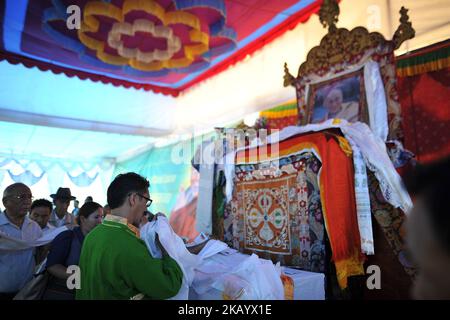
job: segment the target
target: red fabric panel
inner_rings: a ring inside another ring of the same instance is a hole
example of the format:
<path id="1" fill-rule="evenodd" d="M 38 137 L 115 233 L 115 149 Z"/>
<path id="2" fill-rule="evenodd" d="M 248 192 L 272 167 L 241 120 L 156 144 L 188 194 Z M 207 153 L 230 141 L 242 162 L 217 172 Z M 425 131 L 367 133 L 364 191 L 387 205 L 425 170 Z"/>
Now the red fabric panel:
<path id="1" fill-rule="evenodd" d="M 333 135 L 322 132 L 304 134 L 292 137 L 279 143 L 278 148 L 280 154 L 295 148 L 313 147 L 318 151 L 322 164 L 322 168 L 320 176 L 320 190 L 326 227 L 330 242 L 332 253 L 332 259 L 336 267 L 337 277 L 341 288 L 347 288 L 347 277 L 364 274 L 363 265 L 365 257 L 361 251 L 360 233 L 358 227 L 354 189 L 354 174 L 353 159 L 351 155 L 346 155 Z M 247 156 L 261 154 L 257 148 L 251 148 L 237 153 L 237 162 L 241 161 Z M 269 145 L 266 149 L 270 155 L 274 146 Z"/>
<path id="2" fill-rule="evenodd" d="M 336 267 L 338 280 L 342 288 L 347 287 L 347 277 L 364 273 L 362 266 L 364 260 L 364 256 L 361 251 L 361 246 L 360 237 L 357 220 L 356 205 L 356 201 L 354 191 L 354 175 L 353 160 L 351 156 L 347 156 L 333 137 L 327 141 L 326 148 L 322 148 L 321 152 L 322 160 L 322 171 L 324 186 L 324 196 L 326 211 L 325 215 L 326 219 L 326 225 L 332 249 L 332 258 Z"/>
<path id="3" fill-rule="evenodd" d="M 418 161 L 422 163 L 427 163 L 450 155 L 450 68 L 446 68 L 438 71 L 426 73 L 411 77 L 399 77 L 398 82 L 399 93 L 402 110 L 403 120 L 403 127 L 405 135 L 405 147 L 415 153 Z"/>
<path id="4" fill-rule="evenodd" d="M 354 191 L 354 173 L 353 160 L 352 156 L 346 155 L 341 148 L 335 137 L 322 132 L 318 132 L 305 135 L 301 135 L 280 143 L 280 150 L 283 150 L 283 144 L 287 142 L 293 143 L 306 142 L 314 144 L 320 152 L 320 156 L 322 160 L 322 168 L 320 181 L 321 185 L 322 205 L 324 209 L 324 217 L 332 251 L 332 259 L 336 267 L 337 277 L 341 288 L 347 287 L 347 278 L 351 276 L 364 274 L 363 265 L 365 257 L 361 251 L 360 235 L 358 226 L 356 208 L 356 201 Z"/>

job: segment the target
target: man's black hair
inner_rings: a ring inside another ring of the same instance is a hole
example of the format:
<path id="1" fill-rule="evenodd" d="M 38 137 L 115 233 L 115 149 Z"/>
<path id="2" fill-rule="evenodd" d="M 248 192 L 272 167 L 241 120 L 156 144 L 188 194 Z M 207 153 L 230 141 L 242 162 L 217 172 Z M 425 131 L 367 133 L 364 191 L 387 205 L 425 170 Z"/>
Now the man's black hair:
<path id="1" fill-rule="evenodd" d="M 52 203 L 48 200 L 44 199 L 38 199 L 34 201 L 33 202 L 31 206 L 30 212 L 32 212 L 34 208 L 39 207 L 45 207 L 49 208 L 50 212 L 51 213 L 53 209 Z"/>
<path id="2" fill-rule="evenodd" d="M 419 165 L 405 177 L 405 184 L 410 194 L 422 197 L 430 213 L 430 220 L 438 240 L 448 253 L 450 253 L 450 207 L 449 203 L 450 199 L 450 157 L 438 161 L 427 165 Z"/>
<path id="3" fill-rule="evenodd" d="M 133 172 L 130 172 L 125 174 L 120 174 L 113 180 L 108 188 L 107 193 L 107 201 L 111 209 L 115 209 L 121 206 L 125 201 L 128 195 L 133 192 L 144 193 L 148 190 L 150 184 L 147 179 Z"/>

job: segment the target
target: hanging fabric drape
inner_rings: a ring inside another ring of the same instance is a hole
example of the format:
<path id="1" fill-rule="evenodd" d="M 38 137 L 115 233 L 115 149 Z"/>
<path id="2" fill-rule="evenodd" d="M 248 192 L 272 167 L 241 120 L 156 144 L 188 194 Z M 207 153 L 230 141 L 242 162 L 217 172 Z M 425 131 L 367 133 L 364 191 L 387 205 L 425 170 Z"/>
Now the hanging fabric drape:
<path id="1" fill-rule="evenodd" d="M 54 192 L 64 184 L 64 179 L 66 175 L 76 186 L 84 188 L 90 186 L 100 177 L 105 190 L 109 184 L 112 171 L 114 167 L 114 163 L 109 160 L 103 160 L 99 162 L 78 162 L 66 160 L 46 158 L 40 159 L 15 158 L 6 156 L 0 158 L 0 182 L 1 184 L 7 173 L 14 182 L 20 182 L 29 186 L 33 186 L 44 178 L 47 179 L 49 191 Z"/>
<path id="2" fill-rule="evenodd" d="M 39 182 L 44 175 L 46 173 L 42 172 L 39 176 L 35 176 L 31 171 L 27 170 L 20 174 L 14 174 L 11 170 L 7 170 L 10 176 L 13 181 L 23 183 L 29 186 L 31 186 Z"/>
<path id="3" fill-rule="evenodd" d="M 403 126 L 405 134 L 404 144 L 406 149 L 411 150 L 416 156 L 416 160 L 422 163 L 428 163 L 450 155 L 450 106 L 448 98 L 450 94 L 450 40 L 428 47 L 420 49 L 407 55 L 398 57 L 397 62 L 398 85 L 403 117 Z"/>
<path id="4" fill-rule="evenodd" d="M 71 181 L 76 185 L 80 187 L 86 187 L 92 184 L 97 178 L 99 174 L 98 172 L 93 176 L 95 177 L 91 177 L 85 172 L 84 172 L 76 176 L 74 176 L 68 172 L 69 173 L 67 173 Z"/>
<path id="5" fill-rule="evenodd" d="M 270 168 L 265 168 L 263 163 L 274 158 L 280 159 L 280 171 L 284 170 L 281 163 L 285 160 L 290 163 L 286 158 L 303 150 L 309 150 L 314 153 L 321 162 L 322 166 L 318 174 L 318 183 L 320 190 L 320 194 L 323 218 L 332 249 L 332 258 L 335 264 L 338 281 L 341 288 L 347 288 L 347 277 L 364 274 L 363 265 L 363 256 L 361 250 L 361 243 L 356 211 L 356 201 L 354 193 L 348 192 L 348 190 L 354 190 L 354 175 L 352 151 L 347 140 L 337 134 L 336 129 L 327 132 L 293 135 L 289 138 L 275 143 L 241 150 L 236 153 L 236 165 L 241 164 L 251 170 L 256 183 L 261 183 L 261 174 L 266 174 Z M 238 188 L 243 183 L 247 184 L 247 177 L 240 177 L 240 173 L 236 167 L 235 183 L 239 182 L 233 195 L 232 206 L 242 201 Z M 248 216 L 249 221 L 254 219 L 256 212 L 248 211 L 252 207 L 237 205 L 232 210 L 234 215 L 241 213 Z M 277 207 L 282 205 L 280 201 L 271 200 L 268 196 L 264 194 L 264 207 L 268 207 L 267 203 L 274 203 L 275 211 L 280 212 L 279 217 L 274 216 L 275 221 L 280 220 L 279 224 L 282 225 L 283 214 Z M 266 189 L 281 195 L 286 193 L 275 189 L 284 186 L 267 185 Z M 243 239 L 248 239 L 233 228 L 233 235 Z M 257 172 L 255 164 L 261 164 L 261 172 Z M 266 233 L 258 224 L 259 231 L 266 234 L 270 233 L 268 228 Z M 267 148 L 267 153 L 261 153 L 260 148 Z M 260 154 L 267 154 L 265 159 L 260 158 Z M 287 165 L 285 170 L 292 170 Z M 232 219 L 243 222 L 240 218 Z M 268 238 L 263 235 L 263 242 Z M 264 222 L 268 219 L 264 215 Z M 251 204 L 255 202 L 250 199 Z M 244 179 L 241 184 L 240 179 Z"/>

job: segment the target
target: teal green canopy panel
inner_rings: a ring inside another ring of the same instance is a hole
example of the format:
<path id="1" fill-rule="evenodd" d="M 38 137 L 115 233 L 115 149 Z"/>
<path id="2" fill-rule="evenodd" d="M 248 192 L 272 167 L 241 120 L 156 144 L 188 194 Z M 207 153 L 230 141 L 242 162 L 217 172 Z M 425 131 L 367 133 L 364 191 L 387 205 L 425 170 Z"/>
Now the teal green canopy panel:
<path id="1" fill-rule="evenodd" d="M 153 201 L 150 211 L 154 213 L 161 212 L 169 216 L 175 204 L 176 200 L 181 188 L 186 189 L 190 186 L 191 170 L 195 170 L 192 166 L 191 161 L 197 148 L 208 136 L 204 136 L 201 138 L 191 139 L 172 145 L 160 148 L 155 148 L 132 159 L 117 163 L 112 178 L 121 173 L 131 172 L 135 172 L 147 178 L 150 182 L 150 196 Z"/>

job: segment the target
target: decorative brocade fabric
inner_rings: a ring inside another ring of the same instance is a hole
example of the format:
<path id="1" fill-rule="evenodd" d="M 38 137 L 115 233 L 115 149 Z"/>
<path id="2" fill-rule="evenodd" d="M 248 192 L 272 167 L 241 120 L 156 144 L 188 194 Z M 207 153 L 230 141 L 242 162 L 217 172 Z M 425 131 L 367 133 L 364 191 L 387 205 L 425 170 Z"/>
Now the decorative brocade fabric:
<path id="1" fill-rule="evenodd" d="M 279 261 L 284 265 L 293 265 L 309 271 L 324 272 L 325 258 L 324 231 L 324 225 L 318 181 L 318 173 L 322 163 L 310 152 L 305 152 L 280 159 L 278 171 L 273 163 L 263 163 L 248 165 L 237 165 L 236 170 L 236 187 L 233 199 L 231 203 L 231 214 L 227 219 L 232 219 L 232 234 L 226 233 L 226 239 L 234 247 L 245 253 L 255 252 L 262 258 L 271 259 L 275 262 Z"/>
<path id="2" fill-rule="evenodd" d="M 446 157 L 450 155 L 450 104 L 449 100 L 450 92 L 450 67 L 435 71 L 429 72 L 408 77 L 399 77 L 399 95 L 401 100 L 402 112 L 404 116 L 403 127 L 405 131 L 405 148 L 412 151 L 416 155 L 416 159 L 421 163 L 428 163 Z"/>
<path id="3" fill-rule="evenodd" d="M 304 237 L 309 232 L 307 224 L 302 224 L 300 209 L 298 209 L 297 220 L 292 220 L 291 212 L 282 205 L 284 200 L 292 207 L 292 200 L 285 193 L 293 187 L 293 181 L 286 177 L 291 174 L 302 175 L 302 167 L 293 165 L 301 159 L 291 158 L 305 152 L 312 152 L 322 163 L 317 172 L 320 190 L 321 211 L 332 251 L 332 260 L 336 267 L 338 281 L 341 288 L 347 288 L 347 277 L 364 274 L 363 264 L 364 256 L 361 251 L 361 244 L 356 211 L 356 203 L 354 191 L 354 172 L 350 144 L 337 130 L 327 130 L 322 132 L 295 135 L 278 142 L 264 146 L 251 147 L 237 152 L 234 171 L 234 189 L 230 196 L 230 207 L 226 208 L 224 226 L 227 240 L 231 238 L 230 245 L 240 250 L 249 250 L 248 233 L 257 230 L 259 239 L 267 239 L 270 230 L 275 235 L 272 240 L 280 241 L 285 239 L 277 236 L 287 234 L 291 240 L 291 257 L 286 252 L 278 253 L 271 246 L 270 251 L 256 251 L 253 242 L 250 246 L 252 250 L 285 264 L 304 264 L 307 258 L 302 256 L 314 248 L 313 238 Z M 261 181 L 267 178 L 268 185 L 258 185 L 267 190 L 261 195 L 255 196 L 254 189 L 249 182 Z M 259 224 L 249 225 L 255 211 L 255 205 L 260 213 Z M 291 219 L 290 235 L 283 228 L 283 220 Z M 304 187 L 301 180 L 296 178 L 294 187 L 300 190 Z M 271 186 L 271 180 L 275 182 L 285 178 L 286 188 L 279 183 Z M 282 168 L 281 162 L 288 158 L 290 168 Z M 301 267 L 315 272 L 315 264 L 310 262 L 310 266 Z M 268 217 L 274 212 L 278 214 L 276 223 L 275 216 Z M 265 199 L 257 204 L 257 199 Z M 313 210 L 309 208 L 309 213 L 313 214 Z M 313 220 L 308 221 L 310 227 Z M 299 198 L 298 203 L 305 199 Z M 250 197 L 254 199 L 250 204 Z M 269 207 L 274 203 L 276 207 Z M 298 235 L 298 240 L 293 237 Z M 298 251 L 293 250 L 299 247 Z M 314 252 L 309 255 L 314 256 Z"/>

